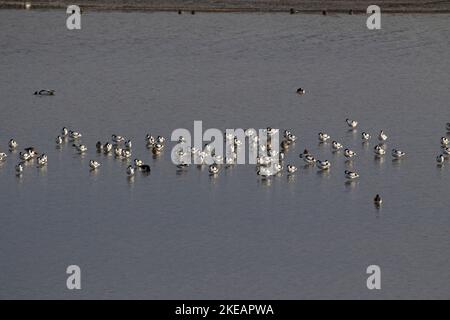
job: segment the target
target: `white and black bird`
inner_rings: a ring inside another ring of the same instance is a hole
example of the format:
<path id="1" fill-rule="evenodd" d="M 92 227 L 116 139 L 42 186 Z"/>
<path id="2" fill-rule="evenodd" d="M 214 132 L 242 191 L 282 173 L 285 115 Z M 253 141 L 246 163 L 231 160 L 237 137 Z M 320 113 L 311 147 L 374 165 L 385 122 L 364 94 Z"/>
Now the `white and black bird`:
<path id="1" fill-rule="evenodd" d="M 342 144 L 337 142 L 338 141 L 333 141 L 332 144 L 332 149 L 335 151 L 341 150 L 343 147 L 343 145 Z"/>
<path id="2" fill-rule="evenodd" d="M 21 174 L 23 172 L 24 168 L 24 162 L 22 162 L 18 163 L 15 167 L 15 169 L 17 174 Z"/>
<path id="3" fill-rule="evenodd" d="M 327 160 L 323 161 L 317 160 L 317 167 L 321 170 L 326 170 L 330 169 L 331 165 L 331 163 Z"/>
<path id="4" fill-rule="evenodd" d="M 117 157 L 121 157 L 122 155 L 123 149 L 118 147 L 115 147 L 114 150 L 114 155 Z"/>
<path id="5" fill-rule="evenodd" d="M 101 166 L 102 165 L 98 162 L 94 160 L 90 160 L 89 165 L 91 170 L 95 170 Z"/>
<path id="6" fill-rule="evenodd" d="M 361 136 L 362 136 L 362 139 L 363 141 L 367 141 L 371 139 L 371 135 L 369 133 L 363 132 Z"/>
<path id="7" fill-rule="evenodd" d="M 124 149 L 122 149 L 122 151 L 121 156 L 125 158 L 130 158 L 132 154 L 130 150 Z"/>
<path id="8" fill-rule="evenodd" d="M 48 161 L 48 158 L 46 154 L 44 154 L 40 155 L 37 159 L 37 162 L 39 166 L 43 166 L 47 165 Z"/>
<path id="9" fill-rule="evenodd" d="M 32 159 L 32 156 L 27 152 L 20 152 L 19 155 L 19 157 L 21 160 L 28 161 Z"/>
<path id="10" fill-rule="evenodd" d="M 156 141 L 157 144 L 159 144 L 163 145 L 165 142 L 165 138 L 162 136 L 157 136 Z"/>
<path id="11" fill-rule="evenodd" d="M 218 165 L 214 164 L 213 164 L 209 166 L 209 172 L 211 175 L 215 175 L 219 173 L 219 169 Z"/>
<path id="12" fill-rule="evenodd" d="M 345 173 L 345 175 L 346 179 L 351 180 L 353 180 L 359 178 L 359 174 L 356 172 L 354 172 L 346 170 Z"/>
<path id="13" fill-rule="evenodd" d="M 69 134 L 69 130 L 65 127 L 63 127 L 61 131 L 61 137 L 67 137 Z"/>
<path id="14" fill-rule="evenodd" d="M 296 166 L 292 165 L 287 165 L 287 172 L 290 174 L 292 174 L 298 171 L 298 168 Z"/>
<path id="15" fill-rule="evenodd" d="M 76 131 L 74 131 L 70 130 L 68 134 L 70 139 L 75 140 L 80 139 L 82 136 L 82 134 Z"/>
<path id="16" fill-rule="evenodd" d="M 290 134 L 286 136 L 287 141 L 292 143 L 293 142 L 297 141 L 297 136 L 293 135 L 295 134 L 290 133 Z"/>
<path id="17" fill-rule="evenodd" d="M 80 144 L 73 144 L 73 146 L 79 153 L 83 153 L 87 151 L 87 149 L 86 145 Z"/>
<path id="18" fill-rule="evenodd" d="M 438 164 L 439 165 L 443 165 L 445 161 L 444 155 L 440 154 L 442 155 L 437 156 L 436 160 Z"/>
<path id="19" fill-rule="evenodd" d="M 355 128 L 358 126 L 358 122 L 354 120 L 351 120 L 347 118 L 346 121 L 346 122 L 349 127 L 354 129 Z"/>
<path id="20" fill-rule="evenodd" d="M 105 154 L 109 154 L 112 150 L 113 149 L 113 145 L 111 143 L 107 142 L 108 143 L 105 143 L 103 147 L 103 151 Z"/>
<path id="21" fill-rule="evenodd" d="M 294 135 L 291 131 L 287 130 L 285 130 L 284 133 L 284 139 L 285 137 L 286 141 L 291 142 L 295 142 L 297 140 L 297 136 Z"/>
<path id="22" fill-rule="evenodd" d="M 448 138 L 446 137 L 442 137 L 440 141 L 442 146 L 444 147 L 449 145 L 450 142 Z"/>
<path id="23" fill-rule="evenodd" d="M 135 168 L 132 166 L 130 164 L 127 168 L 126 172 L 129 177 L 134 176 L 135 172 Z"/>
<path id="24" fill-rule="evenodd" d="M 382 156 L 386 154 L 386 150 L 381 147 L 380 145 L 376 145 L 374 148 L 374 153 L 378 156 Z"/>
<path id="25" fill-rule="evenodd" d="M 18 147 L 18 143 L 13 139 L 11 139 L 8 144 L 9 150 L 11 150 L 11 151 L 16 149 Z"/>
<path id="26" fill-rule="evenodd" d="M 156 142 L 156 140 L 152 135 L 148 134 L 146 136 L 146 142 L 148 146 L 153 146 Z"/>
<path id="27" fill-rule="evenodd" d="M 57 145 L 61 145 L 63 142 L 63 138 L 62 137 L 58 135 L 56 139 L 55 140 L 55 141 Z"/>
<path id="28" fill-rule="evenodd" d="M 386 141 L 388 138 L 387 134 L 382 130 L 381 130 L 378 137 L 379 141 Z"/>
<path id="29" fill-rule="evenodd" d="M 328 134 L 321 132 L 318 135 L 319 141 L 321 142 L 325 142 L 330 139 L 330 136 Z"/>
<path id="30" fill-rule="evenodd" d="M 444 147 L 443 149 L 443 153 L 448 156 L 449 154 L 450 156 L 450 147 Z"/>
<path id="31" fill-rule="evenodd" d="M 380 195 L 378 194 L 377 194 L 374 199 L 374 202 L 376 206 L 382 206 L 380 205 L 384 202 L 383 201 Z"/>
<path id="32" fill-rule="evenodd" d="M 406 154 L 406 153 L 400 150 L 394 149 L 392 151 L 392 155 L 394 159 L 399 159 L 405 156 Z"/>
<path id="33" fill-rule="evenodd" d="M 345 149 L 344 152 L 344 156 L 347 158 L 352 158 L 356 156 L 357 155 L 356 152 L 353 151 L 349 149 Z"/>
<path id="34" fill-rule="evenodd" d="M 0 153 L 0 161 L 5 161 L 7 159 L 7 155 L 4 153 Z"/>
<path id="35" fill-rule="evenodd" d="M 47 96 L 51 96 L 55 95 L 55 90 L 45 89 L 41 89 L 43 90 L 36 91 L 35 90 L 34 95 Z"/>
<path id="36" fill-rule="evenodd" d="M 126 140 L 125 139 L 125 138 L 119 135 L 113 134 L 112 137 L 112 141 L 115 143 L 120 143 Z"/>
<path id="37" fill-rule="evenodd" d="M 449 131 L 450 131 L 450 122 L 446 124 L 446 130 Z"/>
<path id="38" fill-rule="evenodd" d="M 301 88 L 298 88 L 296 91 L 296 93 L 300 95 L 304 95 L 306 93 L 305 89 Z"/>
<path id="39" fill-rule="evenodd" d="M 312 155 L 308 154 L 306 155 L 305 155 L 301 157 L 307 165 L 314 165 L 317 161 Z"/>

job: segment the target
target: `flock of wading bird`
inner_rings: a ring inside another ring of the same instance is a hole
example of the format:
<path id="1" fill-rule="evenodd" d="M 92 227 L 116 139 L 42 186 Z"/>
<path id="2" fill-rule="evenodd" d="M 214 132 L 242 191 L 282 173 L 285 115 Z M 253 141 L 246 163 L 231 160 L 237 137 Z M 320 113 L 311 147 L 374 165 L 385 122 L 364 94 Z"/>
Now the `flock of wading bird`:
<path id="1" fill-rule="evenodd" d="M 178 140 L 178 149 L 174 149 L 177 168 L 182 170 L 190 166 L 192 162 L 198 165 L 209 165 L 209 174 L 215 176 L 219 174 L 222 166 L 231 166 L 236 164 L 238 150 L 245 141 L 240 140 L 233 134 L 227 134 L 224 139 L 227 146 L 226 158 L 216 153 L 212 144 L 205 144 L 203 150 L 191 147 L 182 136 Z M 256 130 L 252 129 L 245 130 L 245 134 L 248 139 L 250 148 L 255 148 L 258 152 L 256 167 L 258 175 L 264 178 L 280 174 L 283 170 L 283 162 L 290 145 L 297 141 L 297 137 L 290 130 L 285 130 L 279 151 L 272 149 L 272 137 L 279 134 L 279 129 L 268 127 L 264 132 L 267 137 L 267 141 L 261 142 Z M 110 142 L 103 143 L 99 141 L 96 144 L 97 153 L 112 154 L 119 159 L 131 161 L 132 153 L 132 141 L 122 136 L 113 134 Z M 18 153 L 20 161 L 15 167 L 16 174 L 20 176 L 24 173 L 25 163 L 35 160 L 38 168 L 44 168 L 48 162 L 48 156 L 44 153 L 38 153 L 35 147 L 28 147 Z M 88 151 L 87 145 L 81 143 L 82 133 L 64 127 L 56 139 L 57 146 L 70 142 L 77 153 L 84 154 Z M 322 171 L 331 169 L 331 161 L 317 159 L 306 148 L 299 157 L 304 161 L 306 166 L 315 166 Z M 164 151 L 166 139 L 162 136 L 154 136 L 147 134 L 145 138 L 146 145 L 156 157 Z M 143 161 L 136 158 L 126 169 L 127 177 L 133 177 L 138 171 L 148 175 L 151 171 L 151 167 Z M 440 141 L 442 152 L 436 158 L 437 166 L 443 166 L 450 156 L 449 138 L 443 136 Z M 377 136 L 379 142 L 374 148 L 375 157 L 381 158 L 385 156 L 387 152 L 385 143 L 388 139 L 388 135 L 382 129 Z M 356 152 L 344 147 L 341 143 L 334 140 L 331 143 L 331 148 L 334 153 L 343 151 L 343 155 L 349 160 L 357 156 Z M 319 132 L 318 137 L 320 144 L 327 144 L 332 139 L 326 132 Z M 359 178 L 359 174 L 353 171 L 345 170 L 344 175 L 348 181 L 353 181 Z M 400 159 L 406 156 L 406 152 L 396 149 L 392 149 L 391 154 L 394 159 Z M 19 145 L 16 140 L 11 139 L 8 144 L 8 148 L 11 154 L 18 149 Z M 294 175 L 299 169 L 294 165 L 289 163 L 286 167 L 287 175 Z M 101 167 L 101 163 L 95 160 L 89 160 L 89 169 L 95 171 Z M 359 124 L 356 120 L 346 119 L 345 121 L 350 130 L 355 130 Z M 38 95 L 51 96 L 55 94 L 55 90 L 40 90 L 33 94 Z M 369 133 L 362 132 L 361 137 L 364 144 L 373 139 Z M 6 153 L 0 152 L 0 162 L 6 161 L 8 156 Z M 374 200 L 377 205 L 381 205 L 383 199 L 377 194 Z M 299 88 L 296 93 L 300 95 L 305 94 L 305 89 Z M 446 123 L 446 131 L 450 134 L 450 123 Z"/>

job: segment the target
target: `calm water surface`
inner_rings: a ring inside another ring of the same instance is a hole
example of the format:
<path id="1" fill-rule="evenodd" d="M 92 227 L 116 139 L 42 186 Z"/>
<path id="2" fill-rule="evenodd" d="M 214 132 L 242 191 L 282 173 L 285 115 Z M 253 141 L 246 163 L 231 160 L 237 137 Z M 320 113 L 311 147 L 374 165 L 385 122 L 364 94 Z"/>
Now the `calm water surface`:
<path id="1" fill-rule="evenodd" d="M 88 12 L 82 16 L 82 31 L 67 31 L 64 11 L 5 11 L 0 11 L 0 150 L 6 153 L 8 140 L 13 136 L 22 147 L 33 145 L 50 156 L 47 169 L 37 169 L 34 164 L 27 166 L 21 179 L 14 175 L 18 154 L 9 154 L 8 160 L 0 165 L 0 298 L 127 298 L 182 299 L 417 298 L 450 298 L 450 200 L 449 193 L 450 161 L 442 169 L 436 166 L 440 137 L 445 135 L 445 123 L 450 121 L 450 24 L 448 15 L 384 16 L 381 31 L 369 31 L 365 26 L 365 16 L 335 16 L 268 14 L 203 14 Z M 294 180 L 284 175 L 261 182 L 252 166 L 240 166 L 222 171 L 218 178 L 210 178 L 207 171 L 193 167 L 179 175 L 170 160 L 170 148 L 156 160 L 144 145 L 145 133 L 168 135 L 176 128 L 192 129 L 194 120 L 203 120 L 204 128 L 291 128 L 300 138 L 285 160 L 301 167 Z M 122 134 L 134 140 L 134 155 L 152 165 L 152 175 L 128 180 L 125 174 L 126 162 L 94 153 L 96 140 L 106 141 L 112 133 Z M 359 137 L 363 130 L 375 134 L 382 128 L 389 134 L 388 149 L 399 148 L 409 153 L 402 161 L 393 162 L 390 156 L 381 161 L 373 159 L 374 141 L 364 148 Z M 82 158 L 68 144 L 57 150 L 53 141 L 63 125 L 80 130 L 90 151 Z M 317 132 L 325 131 L 359 154 L 350 167 L 341 154 L 332 154 L 329 146 L 318 146 Z M 297 155 L 306 147 L 321 159 L 328 159 L 334 164 L 328 175 L 302 167 Z M 82 267 L 82 291 L 67 291 L 65 268 L 73 263 Z M 382 291 L 374 292 L 366 289 L 366 267 L 374 263 L 382 268 Z M 344 169 L 358 170 L 362 178 L 352 185 L 344 184 Z M 53 97 L 36 97 L 31 94 L 40 88 L 54 88 L 58 94 Z M 358 131 L 349 133 L 344 120 L 348 117 L 360 120 Z M 88 161 L 95 158 L 104 165 L 95 173 L 89 172 Z M 380 211 L 374 207 L 372 200 L 377 192 L 386 200 Z M 298 86 L 306 87 L 307 95 L 300 97 L 294 93 Z"/>

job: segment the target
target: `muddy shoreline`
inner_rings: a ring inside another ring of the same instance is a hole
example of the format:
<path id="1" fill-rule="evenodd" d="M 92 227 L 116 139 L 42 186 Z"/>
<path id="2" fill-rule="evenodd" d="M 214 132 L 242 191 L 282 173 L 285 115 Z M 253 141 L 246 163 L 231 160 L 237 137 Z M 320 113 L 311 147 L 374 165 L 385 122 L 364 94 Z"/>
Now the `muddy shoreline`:
<path id="1" fill-rule="evenodd" d="M 375 3 L 381 7 L 382 12 L 389 13 L 450 13 L 450 1 L 430 1 L 426 2 L 414 0 L 397 1 L 393 0 L 370 1 L 364 0 L 354 1 L 344 0 L 329 0 L 325 1 L 297 0 L 205 0 L 188 1 L 184 0 L 137 0 L 133 1 L 103 0 L 80 0 L 75 2 L 81 6 L 83 10 L 108 10 L 131 11 L 168 11 L 193 13 L 193 12 L 271 12 L 304 13 L 350 13 L 361 14 L 365 13 L 368 6 Z M 0 1 L 0 9 L 25 9 L 28 2 L 29 9 L 65 9 L 69 5 L 75 3 L 72 1 L 45 1 L 41 0 L 35 1 L 31 0 L 27 1 Z"/>

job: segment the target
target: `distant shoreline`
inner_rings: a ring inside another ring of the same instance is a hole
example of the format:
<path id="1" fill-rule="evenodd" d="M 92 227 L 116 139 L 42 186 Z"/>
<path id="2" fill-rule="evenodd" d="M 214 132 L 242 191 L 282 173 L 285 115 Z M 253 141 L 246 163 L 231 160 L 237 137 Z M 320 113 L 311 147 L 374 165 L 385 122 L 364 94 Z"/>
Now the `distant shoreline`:
<path id="1" fill-rule="evenodd" d="M 105 0 L 51 1 L 53 0 L 27 1 L 0 1 L 0 9 L 25 9 L 25 3 L 31 4 L 31 9 L 66 9 L 69 4 L 77 4 L 85 10 L 90 11 L 151 11 L 156 12 L 160 11 L 185 13 L 200 12 L 223 13 L 230 12 L 255 13 L 259 12 L 274 13 L 281 12 L 301 14 L 321 14 L 325 11 L 326 13 L 365 14 L 368 6 L 374 4 L 380 6 L 382 13 L 405 14 L 427 14 L 450 13 L 450 1 L 430 1 L 426 3 L 416 0 L 397 1 L 393 0 L 358 0 L 318 0 L 314 1 L 302 0 L 200 0 L 193 1 L 179 0 L 137 0 L 133 1 Z"/>

